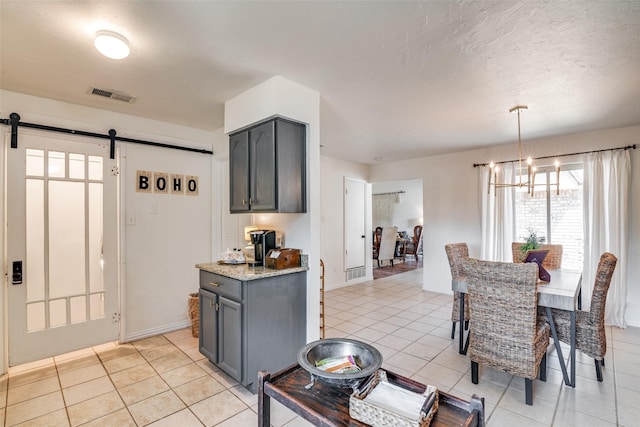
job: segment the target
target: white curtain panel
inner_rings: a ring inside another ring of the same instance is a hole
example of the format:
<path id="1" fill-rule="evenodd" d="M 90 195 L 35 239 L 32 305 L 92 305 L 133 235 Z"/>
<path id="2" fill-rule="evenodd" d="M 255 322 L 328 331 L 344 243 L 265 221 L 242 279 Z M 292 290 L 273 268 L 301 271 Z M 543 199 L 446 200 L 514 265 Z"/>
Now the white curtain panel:
<path id="1" fill-rule="evenodd" d="M 624 328 L 626 324 L 624 317 L 627 293 L 628 225 L 631 170 L 630 154 L 627 149 L 589 154 L 585 156 L 583 197 L 584 209 L 584 258 L 582 287 L 583 301 L 586 310 L 590 308 L 590 298 L 600 257 L 605 251 L 614 254 L 618 259 L 607 297 L 604 323 Z"/>
<path id="2" fill-rule="evenodd" d="M 481 259 L 486 260 L 512 262 L 511 244 L 514 240 L 515 230 L 514 214 L 515 192 L 515 187 L 496 188 L 489 184 L 489 167 L 480 167 L 480 180 L 481 186 L 480 190 L 482 217 L 482 236 Z M 501 164 L 499 173 L 491 176 L 491 182 L 506 183 L 511 184 L 515 183 L 515 168 L 512 163 Z"/>

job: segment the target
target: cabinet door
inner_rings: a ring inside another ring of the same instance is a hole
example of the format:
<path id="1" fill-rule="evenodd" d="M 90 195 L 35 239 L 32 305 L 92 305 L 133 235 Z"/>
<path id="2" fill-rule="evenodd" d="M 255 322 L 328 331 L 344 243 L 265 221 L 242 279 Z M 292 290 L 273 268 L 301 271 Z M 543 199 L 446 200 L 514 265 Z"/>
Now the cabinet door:
<path id="1" fill-rule="evenodd" d="M 273 211 L 277 209 L 276 190 L 276 157 L 275 134 L 275 122 L 271 121 L 251 129 L 249 134 L 250 160 L 250 178 L 251 210 L 256 211 Z"/>
<path id="2" fill-rule="evenodd" d="M 299 123 L 295 123 L 279 118 L 276 122 L 276 165 L 277 169 L 276 186 L 277 212 L 306 212 L 306 147 L 305 126 Z"/>
<path id="3" fill-rule="evenodd" d="M 230 181 L 230 212 L 239 212 L 248 211 L 250 208 L 249 197 L 250 199 L 249 176 L 249 131 L 245 131 L 237 134 L 230 137 L 229 155 Z"/>
<path id="4" fill-rule="evenodd" d="M 211 292 L 201 289 L 199 290 L 199 349 L 200 353 L 207 357 L 212 363 L 217 363 L 218 319 L 218 314 L 216 309 L 218 296 Z"/>
<path id="5" fill-rule="evenodd" d="M 218 362 L 215 364 L 237 381 L 242 381 L 242 317 L 241 304 L 224 297 L 219 297 L 218 300 L 219 305 L 218 312 L 219 331 L 218 344 Z"/>

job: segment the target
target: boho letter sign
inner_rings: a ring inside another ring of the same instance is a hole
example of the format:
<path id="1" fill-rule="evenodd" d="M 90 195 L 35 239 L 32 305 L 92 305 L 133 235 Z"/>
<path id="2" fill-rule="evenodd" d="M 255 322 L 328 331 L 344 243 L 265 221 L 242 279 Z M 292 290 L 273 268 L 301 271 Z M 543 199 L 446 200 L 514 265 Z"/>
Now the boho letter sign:
<path id="1" fill-rule="evenodd" d="M 136 176 L 136 191 L 144 193 L 175 194 L 197 196 L 199 193 L 199 181 L 198 176 L 185 175 L 181 174 L 172 174 L 164 172 L 155 172 L 138 170 Z"/>

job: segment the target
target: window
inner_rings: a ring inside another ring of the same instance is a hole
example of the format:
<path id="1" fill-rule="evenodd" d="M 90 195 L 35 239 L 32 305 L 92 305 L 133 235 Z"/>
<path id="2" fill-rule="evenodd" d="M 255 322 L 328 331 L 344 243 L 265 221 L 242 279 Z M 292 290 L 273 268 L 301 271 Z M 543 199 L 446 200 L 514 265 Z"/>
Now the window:
<path id="1" fill-rule="evenodd" d="M 561 165 L 559 176 L 560 186 L 559 193 L 556 185 L 557 179 L 557 173 L 554 166 L 542 167 L 537 170 L 534 178 L 535 190 L 533 196 L 528 193 L 526 188 L 520 188 L 516 189 L 515 210 L 515 235 L 517 240 L 521 240 L 529 234 L 528 230 L 532 229 L 540 236 L 545 236 L 545 243 L 563 245 L 562 269 L 582 270 L 583 254 L 583 217 L 582 202 L 583 180 L 583 163 Z M 523 182 L 528 178 L 523 175 Z"/>

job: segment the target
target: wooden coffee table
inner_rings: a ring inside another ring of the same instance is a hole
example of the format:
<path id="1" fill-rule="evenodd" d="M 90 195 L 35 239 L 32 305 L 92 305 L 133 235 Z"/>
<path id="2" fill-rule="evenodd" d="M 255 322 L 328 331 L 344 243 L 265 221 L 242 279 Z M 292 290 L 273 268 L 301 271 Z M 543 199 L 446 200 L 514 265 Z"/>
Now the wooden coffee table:
<path id="1" fill-rule="evenodd" d="M 352 392 L 350 388 L 331 387 L 317 380 L 309 390 L 304 387 L 311 382 L 309 373 L 298 365 L 294 365 L 273 375 L 264 371 L 258 373 L 258 427 L 270 427 L 270 400 L 274 399 L 316 426 L 329 427 L 339 426 L 358 427 L 368 425 L 351 418 L 349 414 L 349 397 Z M 434 427 L 454 426 L 477 427 L 484 427 L 484 398 L 473 395 L 469 402 L 443 392 L 439 392 L 439 403 L 438 410 L 430 425 Z M 391 382 L 415 392 L 422 393 L 427 388 L 423 384 L 387 371 L 387 379 Z"/>

